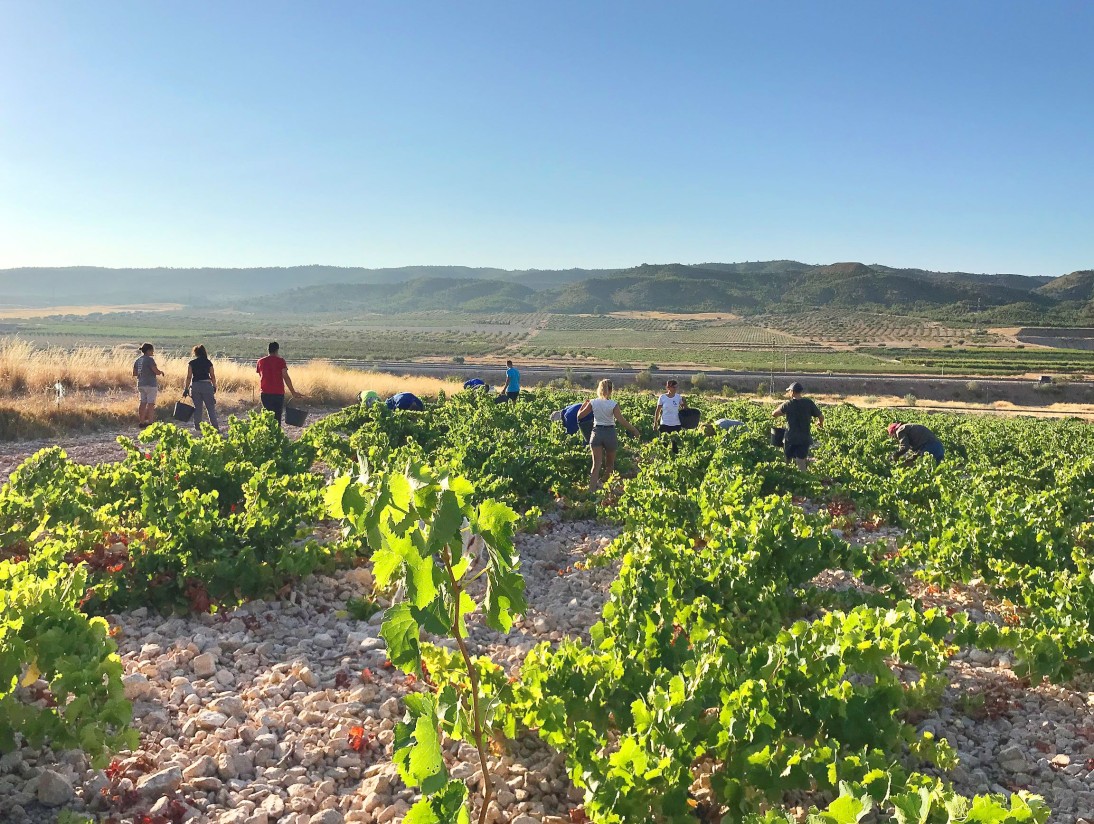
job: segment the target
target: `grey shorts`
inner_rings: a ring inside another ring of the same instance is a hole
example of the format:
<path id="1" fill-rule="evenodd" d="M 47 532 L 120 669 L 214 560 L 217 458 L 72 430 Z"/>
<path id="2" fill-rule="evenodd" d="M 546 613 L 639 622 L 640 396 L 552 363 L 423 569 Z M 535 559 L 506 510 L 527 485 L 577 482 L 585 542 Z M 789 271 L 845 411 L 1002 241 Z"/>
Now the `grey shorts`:
<path id="1" fill-rule="evenodd" d="M 600 447 L 610 450 L 618 450 L 618 438 L 615 426 L 598 426 L 594 427 L 589 443 L 591 447 L 595 448 Z"/>
<path id="2" fill-rule="evenodd" d="M 137 386 L 141 404 L 155 404 L 157 399 L 158 391 L 158 386 Z"/>

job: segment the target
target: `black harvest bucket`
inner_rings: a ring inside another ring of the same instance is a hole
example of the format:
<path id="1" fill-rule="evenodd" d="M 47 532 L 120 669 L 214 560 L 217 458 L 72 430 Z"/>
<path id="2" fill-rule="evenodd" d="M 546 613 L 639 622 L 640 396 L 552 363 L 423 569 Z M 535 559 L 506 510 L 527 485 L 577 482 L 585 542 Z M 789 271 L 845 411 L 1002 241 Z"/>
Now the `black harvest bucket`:
<path id="1" fill-rule="evenodd" d="M 693 408 L 686 408 L 679 412 L 680 423 L 684 429 L 694 429 L 698 427 L 701 415 L 700 410 Z"/>
<path id="2" fill-rule="evenodd" d="M 293 407 L 287 406 L 284 411 L 285 422 L 290 425 L 300 427 L 304 425 L 308 415 L 307 411 Z"/>
<path id="3" fill-rule="evenodd" d="M 772 427 L 770 431 L 770 441 L 772 446 L 784 446 L 785 431 L 786 432 L 785 428 L 779 427 Z"/>
<path id="4" fill-rule="evenodd" d="M 195 411 L 194 407 L 181 400 L 175 403 L 173 410 L 173 417 L 177 420 L 184 422 L 190 421 Z"/>

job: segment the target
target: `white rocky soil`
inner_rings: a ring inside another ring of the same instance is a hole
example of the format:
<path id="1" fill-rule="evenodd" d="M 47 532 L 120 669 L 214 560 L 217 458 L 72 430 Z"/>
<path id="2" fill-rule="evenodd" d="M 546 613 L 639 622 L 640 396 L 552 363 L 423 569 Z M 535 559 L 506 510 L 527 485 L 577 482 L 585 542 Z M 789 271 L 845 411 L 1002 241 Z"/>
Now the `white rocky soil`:
<path id="1" fill-rule="evenodd" d="M 252 602 L 228 614 L 165 619 L 141 609 L 110 617 L 125 666 L 127 694 L 133 699 L 140 749 L 119 755 L 113 775 L 90 767 L 82 753 L 21 750 L 0 756 L 0 821 L 52 823 L 63 809 L 118 821 L 137 821 L 146 813 L 197 822 L 332 824 L 339 822 L 399 822 L 417 796 L 403 785 L 390 761 L 393 725 L 403 714 L 401 696 L 422 687 L 387 667 L 378 615 L 364 623 L 345 616 L 346 600 L 371 592 L 370 573 L 359 568 L 307 580 L 284 601 Z M 950 778 L 966 794 L 1028 790 L 1043 795 L 1053 810 L 1052 824 L 1094 824 L 1094 679 L 1085 677 L 1065 686 L 1022 684 L 1012 672 L 1009 655 L 967 650 L 958 654 L 944 674 L 949 680 L 940 711 L 918 725 L 950 740 L 962 762 Z M 595 522 L 563 522 L 551 515 L 540 534 L 518 537 L 530 609 L 505 638 L 472 620 L 472 644 L 514 672 L 528 649 L 540 642 L 585 636 L 599 614 L 618 566 L 578 570 L 573 564 L 607 545 L 618 530 Z M 525 732 L 490 764 L 499 789 L 490 822 L 566 822 L 582 796 L 567 779 L 562 757 Z M 994 605 L 973 587 L 947 592 L 917 591 L 927 601 L 968 611 L 977 620 L 1002 620 Z M 74 459 L 91 462 L 121 458 L 114 434 L 62 444 Z M 471 749 L 465 745 L 447 751 L 453 774 L 477 786 L 478 768 Z M 0 480 L 39 445 L 0 448 Z M 827 573 L 816 583 L 837 588 L 860 585 L 845 574 Z M 354 727 L 360 727 L 364 745 L 356 752 L 350 744 Z M 896 537 L 885 529 L 852 540 Z"/>
<path id="2" fill-rule="evenodd" d="M 25 749 L 0 757 L 0 793 L 6 822 L 53 821 L 60 808 L 132 821 L 144 813 L 167 815 L 185 805 L 187 821 L 324 823 L 400 821 L 417 796 L 400 781 L 390 760 L 393 725 L 403 714 L 401 696 L 422 686 L 387 667 L 379 615 L 364 623 L 344 614 L 347 599 L 371 593 L 371 576 L 364 568 L 308 579 L 284 601 L 255 601 L 227 614 L 164 619 L 142 608 L 109 618 L 125 664 L 127 693 L 134 702 L 134 723 L 142 736 L 139 750 L 119 755 L 117 776 L 112 782 L 105 771 L 91 769 L 81 752 L 52 753 Z M 542 535 L 521 535 L 518 541 L 530 610 L 504 638 L 472 619 L 470 630 L 473 646 L 513 671 L 536 643 L 584 635 L 598 617 L 617 568 L 577 569 L 573 565 L 608 544 L 617 531 L 592 522 L 564 523 L 550 517 Z M 526 733 L 490 765 L 499 790 L 488 820 L 528 824 L 566 815 L 581 799 L 565 775 L 563 759 Z M 448 753 L 454 776 L 476 780 L 479 771 L 472 750 L 465 745 Z M 361 726 L 365 743 L 359 753 L 351 747 L 351 729 Z"/>

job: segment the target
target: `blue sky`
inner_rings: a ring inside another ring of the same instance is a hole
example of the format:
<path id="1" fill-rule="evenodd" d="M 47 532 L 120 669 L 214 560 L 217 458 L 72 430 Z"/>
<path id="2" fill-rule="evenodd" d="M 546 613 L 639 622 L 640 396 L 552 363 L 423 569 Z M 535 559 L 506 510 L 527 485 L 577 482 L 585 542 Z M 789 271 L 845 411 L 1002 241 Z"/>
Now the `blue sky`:
<path id="1" fill-rule="evenodd" d="M 185 266 L 454 264 L 552 268 L 789 258 L 818 263 L 851 260 L 936 269 L 1058 275 L 1094 264 L 1094 3 L 990 0 L 874 2 L 484 2 L 221 2 L 0 0 L 0 267 L 27 265 Z"/>

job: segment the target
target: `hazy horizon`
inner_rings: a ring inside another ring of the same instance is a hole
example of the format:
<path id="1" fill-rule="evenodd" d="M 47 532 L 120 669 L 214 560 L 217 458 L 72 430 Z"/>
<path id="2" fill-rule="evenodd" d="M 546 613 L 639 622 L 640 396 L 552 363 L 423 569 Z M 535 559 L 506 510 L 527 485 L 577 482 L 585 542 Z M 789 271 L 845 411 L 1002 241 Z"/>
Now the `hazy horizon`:
<path id="1" fill-rule="evenodd" d="M 522 266 L 500 266 L 488 264 L 444 263 L 412 263 L 383 266 L 373 266 L 357 264 L 309 263 L 265 264 L 229 266 L 213 264 L 182 266 L 164 264 L 143 266 L 83 264 L 12 266 L 0 266 L 0 272 L 22 269 L 67 269 L 88 268 L 114 270 L 188 270 L 193 269 L 242 270 L 316 268 L 387 270 L 431 268 L 459 268 L 473 270 L 497 270 L 509 273 L 529 271 L 561 272 L 577 270 L 604 271 L 623 271 L 645 265 L 663 266 L 676 265 L 699 267 L 706 265 L 731 265 L 780 261 L 791 261 L 811 266 L 827 266 L 848 263 L 860 263 L 870 266 L 881 266 L 901 270 L 918 270 L 942 273 L 958 273 L 982 275 L 1016 275 L 1034 277 L 1058 277 L 1076 271 L 1085 271 L 1094 268 L 1094 261 L 1059 272 L 1039 272 L 995 271 L 949 268 L 938 269 L 892 262 L 856 260 L 849 258 L 827 261 L 813 261 L 784 256 L 761 260 L 707 260 L 699 262 L 675 261 L 642 261 L 626 265 L 592 266 L 579 265 L 548 267 Z"/>

